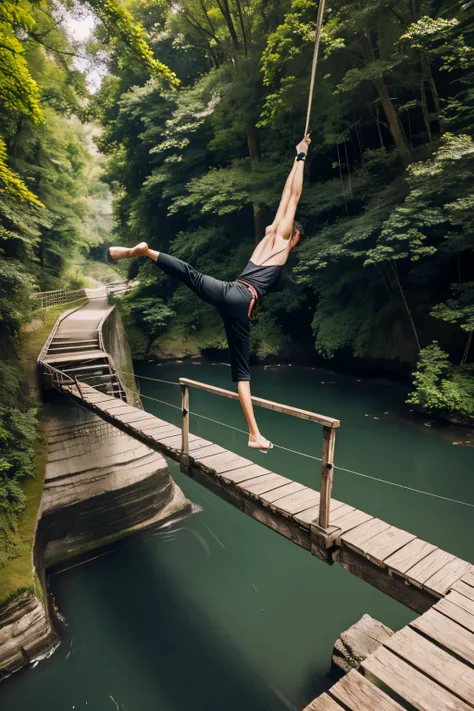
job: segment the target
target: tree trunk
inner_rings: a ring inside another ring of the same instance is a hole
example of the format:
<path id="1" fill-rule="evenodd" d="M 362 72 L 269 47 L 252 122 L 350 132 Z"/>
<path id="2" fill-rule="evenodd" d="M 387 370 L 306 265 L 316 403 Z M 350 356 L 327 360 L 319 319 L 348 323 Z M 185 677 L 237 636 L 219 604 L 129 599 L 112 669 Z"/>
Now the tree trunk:
<path id="1" fill-rule="evenodd" d="M 382 107 L 386 115 L 390 131 L 402 161 L 406 167 L 411 161 L 411 154 L 405 134 L 396 110 L 391 99 L 386 85 L 382 77 L 378 77 L 373 80 Z M 372 63 L 376 61 L 375 55 L 370 38 L 369 34 L 366 30 L 364 34 L 360 39 L 360 44 L 367 63 Z"/>
<path id="2" fill-rule="evenodd" d="M 247 138 L 251 170 L 253 170 L 260 161 L 260 152 L 258 140 L 258 134 L 255 125 L 252 124 L 248 126 L 247 133 Z M 263 237 L 264 231 L 261 210 L 259 206 L 253 203 L 254 231 L 255 243 L 257 244 Z"/>
<path id="3" fill-rule="evenodd" d="M 467 361 L 469 354 L 473 336 L 473 331 L 470 331 L 468 337 L 467 341 L 463 355 L 461 362 L 461 365 L 465 365 Z"/>
<path id="4" fill-rule="evenodd" d="M 385 83 L 382 78 L 374 79 L 374 84 L 378 93 L 381 104 L 387 118 L 389 128 L 402 161 L 406 167 L 411 161 L 411 153 L 408 145 L 407 140 L 397 114 L 396 110 L 390 97 Z"/>

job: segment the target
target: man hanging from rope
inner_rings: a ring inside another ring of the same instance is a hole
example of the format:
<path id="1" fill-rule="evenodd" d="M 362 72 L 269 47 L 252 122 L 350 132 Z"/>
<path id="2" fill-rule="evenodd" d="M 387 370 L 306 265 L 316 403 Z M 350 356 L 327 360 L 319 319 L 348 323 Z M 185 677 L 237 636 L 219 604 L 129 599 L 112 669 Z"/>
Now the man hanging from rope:
<path id="1" fill-rule="evenodd" d="M 266 294 L 275 290 L 290 251 L 297 245 L 303 235 L 302 225 L 294 219 L 303 186 L 304 164 L 310 142 L 309 134 L 296 146 L 297 156 L 286 182 L 278 210 L 272 224 L 266 228 L 265 236 L 256 247 L 245 269 L 235 281 L 227 282 L 202 274 L 187 263 L 171 256 L 151 249 L 143 242 L 133 248 L 111 247 L 108 252 L 113 260 L 145 256 L 150 257 L 164 273 L 181 281 L 204 301 L 216 307 L 224 323 L 230 353 L 232 380 L 237 383 L 239 397 L 249 430 L 249 447 L 265 453 L 273 447 L 272 443 L 261 435 L 255 417 L 251 398 L 250 381 L 250 318 L 255 304 L 263 299 Z"/>

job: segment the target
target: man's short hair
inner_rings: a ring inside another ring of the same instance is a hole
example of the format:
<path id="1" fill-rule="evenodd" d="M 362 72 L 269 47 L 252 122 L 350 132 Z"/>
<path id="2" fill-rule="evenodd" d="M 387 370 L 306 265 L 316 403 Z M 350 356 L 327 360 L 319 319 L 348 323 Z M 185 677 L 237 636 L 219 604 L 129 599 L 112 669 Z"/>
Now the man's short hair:
<path id="1" fill-rule="evenodd" d="M 300 235 L 300 239 L 303 239 L 304 235 L 304 229 L 301 223 L 300 222 L 295 220 L 293 223 L 292 234 L 293 237 L 297 231 L 298 231 Z"/>

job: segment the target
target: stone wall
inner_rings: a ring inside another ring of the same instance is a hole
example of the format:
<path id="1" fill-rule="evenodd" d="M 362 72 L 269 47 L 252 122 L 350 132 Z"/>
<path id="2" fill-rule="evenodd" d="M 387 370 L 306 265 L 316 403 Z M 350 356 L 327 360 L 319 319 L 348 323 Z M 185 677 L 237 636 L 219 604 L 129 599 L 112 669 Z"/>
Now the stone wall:
<path id="1" fill-rule="evenodd" d="M 20 595 L 0 612 L 0 679 L 6 677 L 42 657 L 52 652 L 58 644 L 58 638 L 51 624 L 50 618 L 42 602 L 31 592 L 26 592 Z"/>
<path id="2" fill-rule="evenodd" d="M 113 307 L 108 313 L 101 326 L 104 346 L 105 349 L 112 359 L 115 367 L 119 371 L 119 376 L 122 382 L 127 387 L 127 398 L 130 405 L 137 407 L 142 407 L 141 401 L 139 397 L 133 373 L 133 362 L 130 348 L 123 323 L 117 307 Z"/>
<path id="3" fill-rule="evenodd" d="M 55 626 L 56 615 L 52 599 L 47 593 L 47 570 L 65 561 L 80 556 L 85 559 L 90 553 L 146 528 L 157 527 L 175 517 L 190 513 L 191 505 L 169 475 L 166 462 L 162 456 L 86 410 L 75 405 L 56 393 L 44 407 L 47 422 L 48 456 L 44 488 L 39 513 L 34 554 L 35 568 L 43 593 L 23 592 L 0 611 L 0 679 L 53 652 L 60 641 Z M 126 335 L 118 311 L 114 308 L 108 312 L 103 324 L 104 346 L 113 359 L 115 367 L 133 374 L 133 365 Z M 120 375 L 128 389 L 128 402 L 135 406 L 142 406 L 134 384 L 134 377 Z"/>

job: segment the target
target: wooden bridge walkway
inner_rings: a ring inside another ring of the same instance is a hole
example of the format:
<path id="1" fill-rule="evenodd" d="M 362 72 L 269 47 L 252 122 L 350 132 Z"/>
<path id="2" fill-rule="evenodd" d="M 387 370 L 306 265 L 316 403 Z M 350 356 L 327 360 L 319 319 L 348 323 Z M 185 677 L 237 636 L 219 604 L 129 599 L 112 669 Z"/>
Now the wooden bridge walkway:
<path id="1" fill-rule="evenodd" d="M 306 711 L 405 711 L 395 698 L 420 711 L 471 711 L 474 707 L 474 566 L 408 533 L 338 500 L 330 499 L 331 525 L 339 529 L 327 548 L 319 533 L 312 534 L 313 521 L 318 519 L 320 493 L 262 467 L 209 441 L 190 434 L 188 475 L 237 508 L 323 560 L 340 563 L 346 569 L 411 608 L 423 614 L 397 633 L 362 664 L 365 676 L 354 670 L 310 705 Z M 107 421 L 150 447 L 177 461 L 181 461 L 182 431 L 178 427 L 81 383 L 81 395 L 73 384 L 60 386 L 63 392 Z"/>
<path id="2" fill-rule="evenodd" d="M 362 664 L 363 674 L 353 671 L 307 707 L 307 711 L 402 711 L 407 708 L 419 711 L 471 711 L 474 707 L 474 566 L 401 529 L 331 497 L 332 466 L 336 420 L 254 398 L 255 404 L 316 421 L 323 425 L 323 473 L 320 492 L 272 471 L 189 432 L 189 387 L 198 387 L 235 400 L 237 394 L 183 379 L 183 427 L 179 428 L 90 385 L 56 369 L 44 348 L 42 365 L 45 382 L 137 440 L 179 462 L 186 474 L 243 512 L 331 565 L 336 563 L 422 615 L 398 632 Z"/>

